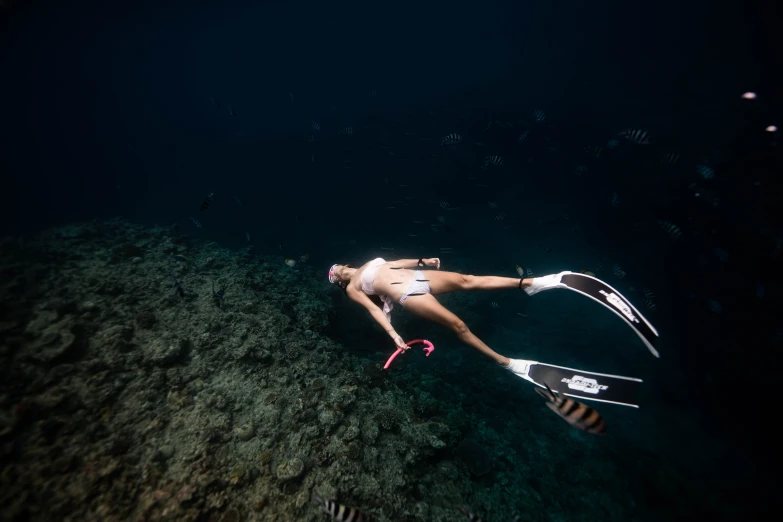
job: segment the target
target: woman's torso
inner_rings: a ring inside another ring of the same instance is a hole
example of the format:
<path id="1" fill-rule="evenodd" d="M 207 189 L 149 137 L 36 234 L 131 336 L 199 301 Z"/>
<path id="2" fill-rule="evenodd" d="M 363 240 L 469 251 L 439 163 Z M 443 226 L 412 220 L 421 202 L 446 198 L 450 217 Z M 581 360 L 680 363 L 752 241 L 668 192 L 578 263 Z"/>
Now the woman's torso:
<path id="1" fill-rule="evenodd" d="M 394 302 L 398 302 L 414 277 L 415 270 L 405 269 L 392 269 L 387 262 L 375 267 L 375 274 L 372 284 L 372 290 L 375 295 L 382 295 L 389 296 Z M 373 262 L 371 261 L 361 266 L 354 275 L 351 280 L 351 286 L 357 290 L 362 292 L 362 278 L 365 272 Z"/>

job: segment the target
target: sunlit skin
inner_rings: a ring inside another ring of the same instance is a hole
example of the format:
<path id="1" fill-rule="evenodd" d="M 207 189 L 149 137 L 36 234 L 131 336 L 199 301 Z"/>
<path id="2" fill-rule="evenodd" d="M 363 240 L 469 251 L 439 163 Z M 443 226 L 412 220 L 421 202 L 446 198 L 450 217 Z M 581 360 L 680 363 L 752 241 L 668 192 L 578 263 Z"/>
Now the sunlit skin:
<path id="1" fill-rule="evenodd" d="M 471 332 L 462 320 L 438 302 L 435 296 L 446 293 L 461 290 L 491 290 L 528 288 L 532 283 L 532 278 L 522 278 L 520 287 L 520 278 L 466 275 L 447 271 L 440 271 L 440 260 L 436 258 L 422 259 L 425 266 L 436 269 L 422 271 L 430 287 L 430 294 L 410 295 L 402 306 L 413 314 L 450 328 L 462 342 L 484 354 L 500 365 L 508 366 L 510 359 L 494 351 Z M 338 264 L 334 271 L 338 284 L 345 289 L 349 298 L 365 307 L 377 322 L 382 325 L 398 347 L 405 348 L 405 343 L 388 321 L 382 310 L 361 288 L 361 275 L 370 262 L 356 268 Z M 397 304 L 419 268 L 416 259 L 401 259 L 378 266 L 372 288 L 376 294 L 388 296 Z"/>

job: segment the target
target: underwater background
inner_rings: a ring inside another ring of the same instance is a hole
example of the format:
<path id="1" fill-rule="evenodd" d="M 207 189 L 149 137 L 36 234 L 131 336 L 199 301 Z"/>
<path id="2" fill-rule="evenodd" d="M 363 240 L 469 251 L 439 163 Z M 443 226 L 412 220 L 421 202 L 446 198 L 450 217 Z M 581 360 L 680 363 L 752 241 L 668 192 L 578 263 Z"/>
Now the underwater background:
<path id="1" fill-rule="evenodd" d="M 0 4 L 0 167 L 4 190 L 0 252 L 0 477 L 2 520 L 155 520 L 234 521 L 329 520 L 329 501 L 345 506 L 348 518 L 399 521 L 740 520 L 765 515 L 775 493 L 777 362 L 783 339 L 779 269 L 783 252 L 780 173 L 780 38 L 773 28 L 780 8 L 764 2 L 365 2 L 205 1 L 73 2 L 2 0 Z M 631 329 L 607 309 L 573 292 L 456 292 L 438 298 L 494 350 L 509 357 L 644 379 L 638 409 L 592 402 L 607 423 L 604 437 L 575 430 L 546 408 L 533 386 L 461 344 L 450 330 L 395 307 L 391 323 L 405 339 L 427 338 L 437 347 L 429 358 L 413 349 L 385 372 L 381 368 L 395 347 L 383 329 L 326 278 L 332 263 L 362 264 L 378 256 L 390 260 L 439 256 L 442 269 L 466 274 L 511 276 L 588 271 L 626 296 L 660 333 L 656 359 Z"/>

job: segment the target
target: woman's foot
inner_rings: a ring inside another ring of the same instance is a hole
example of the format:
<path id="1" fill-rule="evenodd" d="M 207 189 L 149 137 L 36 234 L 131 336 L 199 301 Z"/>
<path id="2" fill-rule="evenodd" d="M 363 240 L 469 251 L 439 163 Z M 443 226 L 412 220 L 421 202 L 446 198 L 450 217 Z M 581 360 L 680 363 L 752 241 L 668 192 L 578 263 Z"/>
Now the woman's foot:
<path id="1" fill-rule="evenodd" d="M 543 290 L 546 290 L 554 288 L 566 288 L 566 286 L 560 282 L 563 275 L 571 273 L 570 271 L 565 271 L 560 273 L 533 278 L 531 284 L 523 290 L 529 295 L 533 295 Z"/>
<path id="2" fill-rule="evenodd" d="M 529 378 L 529 374 L 530 366 L 531 361 L 529 361 L 518 359 L 509 359 L 509 364 L 505 368 L 509 370 L 518 376 L 527 379 Z"/>

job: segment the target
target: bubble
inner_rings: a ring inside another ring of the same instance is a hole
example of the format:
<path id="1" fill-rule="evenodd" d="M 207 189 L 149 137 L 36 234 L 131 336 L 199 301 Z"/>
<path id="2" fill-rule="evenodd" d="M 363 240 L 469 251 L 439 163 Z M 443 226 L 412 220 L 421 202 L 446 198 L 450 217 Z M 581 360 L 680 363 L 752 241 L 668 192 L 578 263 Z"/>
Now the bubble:
<path id="1" fill-rule="evenodd" d="M 757 96 L 755 92 L 747 91 L 749 92 L 745 92 L 742 96 L 742 98 L 748 100 L 752 100 L 756 99 Z"/>
<path id="2" fill-rule="evenodd" d="M 773 125 L 768 125 L 765 130 L 768 132 L 777 132 L 778 129 L 777 126 Z"/>

